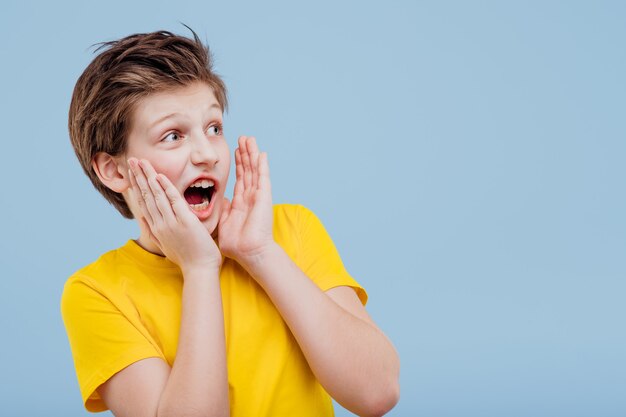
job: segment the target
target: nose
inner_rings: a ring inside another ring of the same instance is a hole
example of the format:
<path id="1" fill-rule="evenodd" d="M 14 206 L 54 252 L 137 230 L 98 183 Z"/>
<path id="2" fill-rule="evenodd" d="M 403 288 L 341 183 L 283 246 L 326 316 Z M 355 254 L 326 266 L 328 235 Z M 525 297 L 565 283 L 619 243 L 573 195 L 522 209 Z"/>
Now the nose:
<path id="1" fill-rule="evenodd" d="M 212 167 L 219 162 L 219 156 L 214 144 L 201 131 L 200 133 L 194 134 L 191 139 L 191 162 L 196 165 L 200 165 L 205 164 Z"/>

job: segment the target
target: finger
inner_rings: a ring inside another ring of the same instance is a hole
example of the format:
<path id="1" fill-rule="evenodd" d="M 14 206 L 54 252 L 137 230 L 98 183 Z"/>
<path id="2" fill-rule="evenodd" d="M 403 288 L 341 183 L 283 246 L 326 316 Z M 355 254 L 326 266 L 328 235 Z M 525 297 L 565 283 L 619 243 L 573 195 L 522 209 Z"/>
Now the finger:
<path id="1" fill-rule="evenodd" d="M 129 166 L 128 171 L 129 178 L 131 185 L 131 189 L 133 197 L 135 198 L 140 206 L 144 205 L 143 200 L 140 196 L 140 192 L 139 187 L 136 180 L 135 175 L 132 164 L 133 163 L 129 158 L 128 162 Z"/>
<path id="2" fill-rule="evenodd" d="M 235 162 L 236 180 L 234 188 L 234 193 L 233 191 L 234 196 L 240 195 L 242 195 L 244 190 L 244 181 L 243 177 L 244 173 L 242 160 L 241 157 L 241 153 L 239 147 L 235 151 Z"/>
<path id="3" fill-rule="evenodd" d="M 221 231 L 230 215 L 231 208 L 231 204 L 229 200 L 224 197 L 222 201 L 220 218 L 218 224 L 217 228 L 218 232 L 217 243 L 218 247 L 222 248 L 221 247 L 225 234 Z"/>
<path id="4" fill-rule="evenodd" d="M 131 157 L 128 161 L 130 167 L 129 171 L 129 175 L 131 180 L 131 184 L 133 188 L 133 192 L 142 214 L 146 219 L 149 224 L 153 224 L 152 218 L 147 208 L 144 196 L 140 186 L 137 179 L 137 172 L 139 171 L 139 167 L 137 165 L 137 160 Z"/>
<path id="5" fill-rule="evenodd" d="M 143 167 L 144 172 L 146 175 L 148 184 L 154 197 L 155 205 L 163 219 L 167 222 L 175 221 L 175 216 L 172 207 L 163 187 L 157 179 L 158 175 L 150 163 L 148 161 Z"/>
<path id="6" fill-rule="evenodd" d="M 227 197 L 226 199 L 224 196 L 222 203 L 222 211 L 220 215 L 219 225 L 220 224 L 221 224 L 225 222 L 225 221 L 228 217 L 230 213 L 231 206 L 230 202 Z"/>
<path id="7" fill-rule="evenodd" d="M 150 162 L 143 160 L 138 161 L 138 168 L 136 171 L 136 179 L 140 189 L 141 190 L 141 194 L 152 220 L 151 227 L 158 221 L 162 220 L 162 217 L 156 205 L 155 197 L 149 184 L 146 172 L 146 168 Z"/>
<path id="8" fill-rule="evenodd" d="M 269 167 L 268 161 L 268 157 L 266 152 L 262 152 L 259 157 L 258 165 L 259 175 L 258 189 L 266 191 L 271 192 L 271 185 Z"/>
<path id="9" fill-rule="evenodd" d="M 259 152 L 258 147 L 256 143 L 256 139 L 253 137 L 249 137 L 247 143 L 247 147 L 248 153 L 250 157 L 251 171 L 251 184 L 252 190 L 256 190 L 258 182 L 258 168 Z"/>
<path id="10" fill-rule="evenodd" d="M 242 159 L 243 167 L 244 191 L 250 189 L 252 180 L 251 181 L 252 176 L 251 167 L 250 157 L 248 152 L 246 143 L 248 138 L 242 135 L 239 139 L 239 146 L 240 154 Z"/>
<path id="11" fill-rule="evenodd" d="M 163 188 L 167 202 L 171 208 L 174 215 L 178 218 L 182 219 L 187 218 L 184 216 L 193 215 L 186 201 L 175 186 L 171 182 L 164 174 L 158 174 L 157 179 Z"/>

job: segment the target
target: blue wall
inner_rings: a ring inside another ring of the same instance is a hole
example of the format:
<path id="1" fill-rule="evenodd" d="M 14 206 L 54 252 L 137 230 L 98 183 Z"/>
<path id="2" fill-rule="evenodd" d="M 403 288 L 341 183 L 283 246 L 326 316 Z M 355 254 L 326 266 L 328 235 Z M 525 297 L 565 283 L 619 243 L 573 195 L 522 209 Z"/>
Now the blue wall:
<path id="1" fill-rule="evenodd" d="M 226 119 L 226 133 L 232 146 L 239 134 L 253 134 L 269 153 L 275 202 L 302 203 L 313 209 L 324 222 L 350 271 L 370 292 L 369 313 L 397 346 L 402 362 L 402 399 L 390 416 L 626 416 L 625 250 L 626 62 L 626 8 L 623 2 L 462 2 L 274 2 L 112 2 L 3 2 L 0 14 L 0 114 L 3 122 L 0 254 L 3 340 L 0 355 L 4 359 L 0 395 L 2 416 L 83 416 L 83 411 L 70 352 L 59 311 L 61 287 L 72 272 L 138 233 L 134 224 L 121 218 L 93 189 L 77 163 L 67 135 L 67 112 L 74 83 L 92 57 L 89 45 L 134 33 L 163 29 L 187 34 L 180 21 L 193 27 L 212 47 L 218 68 L 230 90 L 231 107 Z M 351 415 L 338 407 L 338 416 Z"/>

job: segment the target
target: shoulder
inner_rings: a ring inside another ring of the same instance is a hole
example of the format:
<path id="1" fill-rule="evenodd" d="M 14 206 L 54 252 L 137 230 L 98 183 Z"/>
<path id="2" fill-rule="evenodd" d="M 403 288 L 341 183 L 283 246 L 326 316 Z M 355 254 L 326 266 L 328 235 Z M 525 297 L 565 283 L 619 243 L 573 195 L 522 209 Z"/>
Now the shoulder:
<path id="1" fill-rule="evenodd" d="M 297 263 L 301 256 L 303 236 L 306 235 L 307 226 L 310 222 L 310 217 L 314 215 L 309 209 L 299 204 L 277 204 L 273 206 L 273 234 L 275 240 L 290 256 Z"/>
<path id="2" fill-rule="evenodd" d="M 300 204 L 277 204 L 273 206 L 274 224 L 274 234 L 276 238 L 285 235 L 295 235 L 296 237 L 307 231 L 312 226 L 322 225 L 320 221 L 313 211 L 306 207 Z"/>
<path id="3" fill-rule="evenodd" d="M 97 286 L 93 280 L 104 274 L 103 271 L 116 264 L 117 250 L 105 252 L 94 261 L 75 271 L 66 281 L 64 287 L 65 291 L 70 287 L 78 285 L 86 285 L 92 287 Z"/>
<path id="4" fill-rule="evenodd" d="M 61 300 L 62 311 L 80 305 L 84 305 L 89 300 L 93 300 L 93 298 L 108 298 L 110 289 L 116 287 L 116 282 L 124 275 L 119 272 L 128 261 L 122 252 L 123 247 L 106 252 L 90 263 L 74 272 L 66 281 L 64 285 Z"/>
<path id="5" fill-rule="evenodd" d="M 65 287 L 79 283 L 89 284 L 91 286 L 95 286 L 94 280 L 98 280 L 99 278 L 109 276 L 107 272 L 120 263 L 120 256 L 119 249 L 115 249 L 107 252 L 98 257 L 97 259 L 77 270 L 69 277 L 65 283 Z"/>
<path id="6" fill-rule="evenodd" d="M 61 297 L 61 309 L 64 316 L 71 311 L 75 310 L 92 302 L 95 298 L 99 298 L 104 296 L 106 284 L 102 281 L 108 276 L 105 272 L 110 261 L 104 254 L 96 260 L 73 273 L 66 281 L 64 285 Z"/>
<path id="7" fill-rule="evenodd" d="M 304 206 L 299 204 L 274 204 L 273 208 L 275 219 L 277 218 L 279 219 L 288 218 L 293 219 L 299 216 L 303 213 L 310 212 L 310 210 Z"/>
<path id="8" fill-rule="evenodd" d="M 306 225 L 312 221 L 319 221 L 317 217 L 313 211 L 305 206 L 300 204 L 277 204 L 273 206 L 274 220 L 275 227 L 289 227 L 300 228 Z"/>

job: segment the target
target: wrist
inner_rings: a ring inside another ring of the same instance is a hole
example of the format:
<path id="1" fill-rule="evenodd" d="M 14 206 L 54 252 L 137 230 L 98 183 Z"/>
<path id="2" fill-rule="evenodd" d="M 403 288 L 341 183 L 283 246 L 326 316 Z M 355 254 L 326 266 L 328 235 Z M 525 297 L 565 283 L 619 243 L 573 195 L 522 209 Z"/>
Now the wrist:
<path id="1" fill-rule="evenodd" d="M 219 277 L 221 262 L 207 262 L 205 263 L 199 263 L 189 264 L 181 267 L 182 274 L 185 281 L 192 279 L 207 279 L 210 277 Z"/>
<path id="2" fill-rule="evenodd" d="M 237 262 L 252 275 L 256 279 L 261 273 L 261 272 L 271 259 L 275 258 L 277 254 L 285 250 L 273 240 L 270 243 L 255 251 L 242 256 L 238 257 Z"/>

